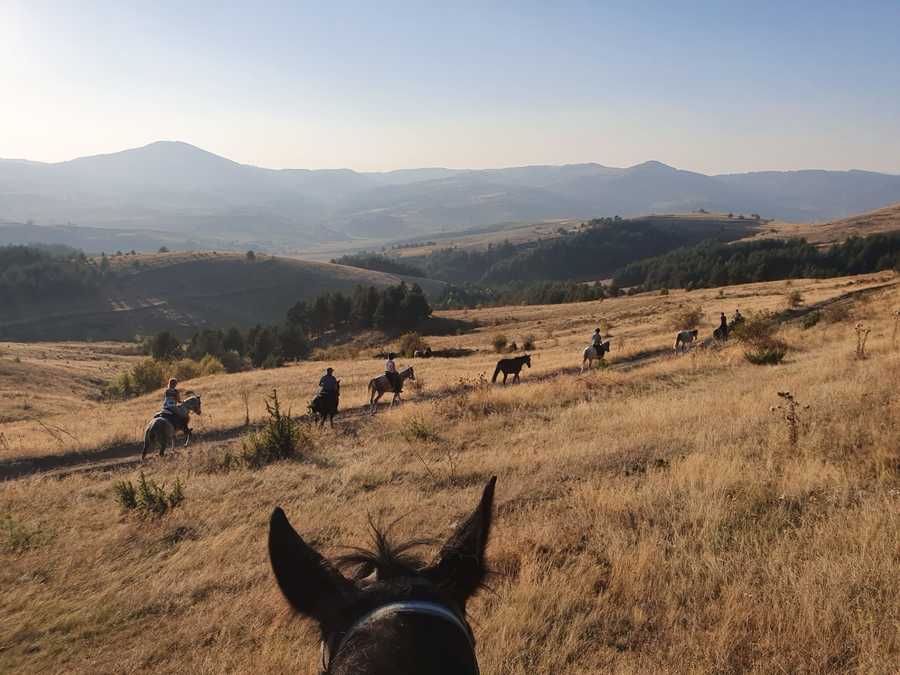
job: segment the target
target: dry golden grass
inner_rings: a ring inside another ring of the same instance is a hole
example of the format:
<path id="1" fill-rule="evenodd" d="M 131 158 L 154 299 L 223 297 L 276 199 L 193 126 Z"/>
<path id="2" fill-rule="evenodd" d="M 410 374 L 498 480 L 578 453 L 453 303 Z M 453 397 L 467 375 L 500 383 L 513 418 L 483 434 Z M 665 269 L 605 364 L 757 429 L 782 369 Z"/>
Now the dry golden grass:
<path id="1" fill-rule="evenodd" d="M 216 471 L 216 459 L 238 442 L 207 443 L 146 465 L 145 471 L 159 482 L 185 484 L 186 502 L 167 517 L 153 522 L 120 513 L 111 486 L 135 470 L 23 479 L 5 484 L 0 495 L 0 672 L 316 672 L 318 645 L 314 626 L 290 616 L 269 572 L 265 541 L 268 514 L 280 503 L 306 538 L 329 553 L 364 541 L 367 514 L 396 523 L 397 537 L 443 536 L 472 507 L 486 478 L 498 474 L 497 513 L 488 557 L 497 573 L 470 609 L 483 673 L 826 672 L 894 673 L 900 654 L 900 395 L 900 351 L 891 345 L 892 313 L 900 304 L 896 287 L 852 308 L 872 329 L 865 360 L 855 359 L 852 321 L 784 331 L 792 350 L 781 367 L 756 367 L 745 362 L 738 344 L 584 375 L 551 374 L 578 365 L 578 353 L 600 317 L 627 343 L 612 360 L 670 344 L 667 316 L 685 302 L 703 306 L 709 333 L 720 310 L 749 312 L 783 302 L 783 283 L 698 293 L 646 296 L 574 306 L 505 308 L 471 314 L 486 326 L 462 337 L 430 338 L 434 346 L 478 347 L 485 350 L 465 359 L 416 361 L 427 387 L 398 410 L 313 435 L 317 446 L 309 462 L 279 463 L 260 470 Z M 243 419 L 238 389 L 254 388 L 253 416 L 259 416 L 263 392 L 275 385 L 284 399 L 304 400 L 319 363 L 197 381 L 214 426 Z M 488 337 L 499 329 L 518 340 L 519 330 L 538 336 L 538 356 L 518 387 L 475 386 L 429 401 L 424 395 L 493 368 Z M 794 283 L 809 303 L 876 282 L 871 278 Z M 375 360 L 338 364 L 350 405 L 360 402 L 364 381 L 379 368 Z M 796 449 L 776 406 L 787 389 L 804 405 Z M 141 419 L 147 400 L 116 405 L 113 417 Z"/>
<path id="2" fill-rule="evenodd" d="M 894 204 L 883 208 L 826 223 L 791 223 L 774 221 L 766 224 L 761 233 L 750 238 L 771 238 L 802 237 L 815 244 L 825 246 L 841 242 L 851 236 L 863 236 L 900 230 L 900 204 Z"/>

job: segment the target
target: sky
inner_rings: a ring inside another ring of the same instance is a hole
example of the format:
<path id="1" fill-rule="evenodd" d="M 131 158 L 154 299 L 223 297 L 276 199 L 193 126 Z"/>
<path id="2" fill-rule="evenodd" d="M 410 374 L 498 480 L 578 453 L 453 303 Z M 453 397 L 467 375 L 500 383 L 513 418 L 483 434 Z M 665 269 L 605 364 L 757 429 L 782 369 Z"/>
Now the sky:
<path id="1" fill-rule="evenodd" d="M 900 174 L 900 2 L 763 1 L 561 2 L 346 3 L 342 2 L 140 2 L 0 0 L 0 157 L 52 161 L 121 150 L 160 140 L 181 140 L 244 163 L 275 168 L 344 168 L 378 170 L 431 166 L 470 168 L 587 162 L 626 167 L 651 159 L 705 173 L 801 168 L 864 169 Z"/>

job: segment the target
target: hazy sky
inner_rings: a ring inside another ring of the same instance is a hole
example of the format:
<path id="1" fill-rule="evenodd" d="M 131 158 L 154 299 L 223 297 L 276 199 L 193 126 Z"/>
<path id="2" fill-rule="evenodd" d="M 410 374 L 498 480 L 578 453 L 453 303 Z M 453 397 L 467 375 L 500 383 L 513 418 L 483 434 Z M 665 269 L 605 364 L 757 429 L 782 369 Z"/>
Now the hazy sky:
<path id="1" fill-rule="evenodd" d="M 900 173 L 900 1 L 652 2 L 453 2 L 436 9 L 428 3 L 258 2 L 121 2 L 0 0 L 0 156 L 52 161 L 134 147 L 162 139 L 186 141 L 238 161 L 270 167 L 384 169 L 422 166 L 479 167 L 593 161 L 622 167 L 650 159 L 708 173 L 762 169 L 859 168 Z"/>

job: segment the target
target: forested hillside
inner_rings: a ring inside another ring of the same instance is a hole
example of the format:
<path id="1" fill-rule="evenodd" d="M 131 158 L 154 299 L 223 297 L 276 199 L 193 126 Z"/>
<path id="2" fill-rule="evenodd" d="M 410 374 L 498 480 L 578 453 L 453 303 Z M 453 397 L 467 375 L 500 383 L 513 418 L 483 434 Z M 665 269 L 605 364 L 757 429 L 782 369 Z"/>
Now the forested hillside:
<path id="1" fill-rule="evenodd" d="M 900 233 L 873 235 L 865 238 L 853 237 L 828 249 L 820 249 L 801 239 L 779 240 L 765 240 L 727 245 L 705 242 L 697 246 L 679 249 L 658 257 L 642 260 L 628 265 L 614 276 L 614 282 L 621 286 L 635 286 L 643 289 L 716 287 L 733 284 L 803 277 L 829 277 L 858 274 L 889 269 L 900 269 Z"/>

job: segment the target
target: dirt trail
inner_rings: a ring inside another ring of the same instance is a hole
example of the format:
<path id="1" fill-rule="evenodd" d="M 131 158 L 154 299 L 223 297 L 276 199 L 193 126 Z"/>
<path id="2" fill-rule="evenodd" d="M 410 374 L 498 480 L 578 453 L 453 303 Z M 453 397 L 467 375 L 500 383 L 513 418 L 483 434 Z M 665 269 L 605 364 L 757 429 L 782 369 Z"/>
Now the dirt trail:
<path id="1" fill-rule="evenodd" d="M 142 442 L 117 445 L 94 451 L 81 451 L 11 460 L 0 461 L 0 482 L 32 475 L 47 475 L 58 477 L 88 471 L 110 471 L 141 465 Z M 861 296 L 898 286 L 900 282 L 895 281 L 879 285 L 856 289 L 802 308 L 785 310 L 775 315 L 776 320 L 783 323 L 789 322 L 836 304 L 849 301 Z M 644 366 L 672 355 L 672 347 L 667 346 L 642 351 L 611 363 L 607 366 L 607 370 L 627 371 Z M 248 427 L 240 425 L 203 433 L 201 443 L 232 440 L 248 432 Z M 364 405 L 341 410 L 335 424 L 341 426 L 371 417 L 368 407 Z M 580 375 L 581 366 L 572 366 L 555 371 L 525 378 L 522 384 L 543 382 L 565 376 Z M 426 401 L 445 398 L 461 393 L 469 387 L 465 383 L 417 395 L 416 401 Z M 708 337 L 699 346 L 709 346 L 714 340 Z M 302 415 L 299 420 L 311 423 L 309 415 Z M 383 412 L 387 408 L 382 404 L 378 409 Z M 176 451 L 183 447 L 176 444 Z"/>

